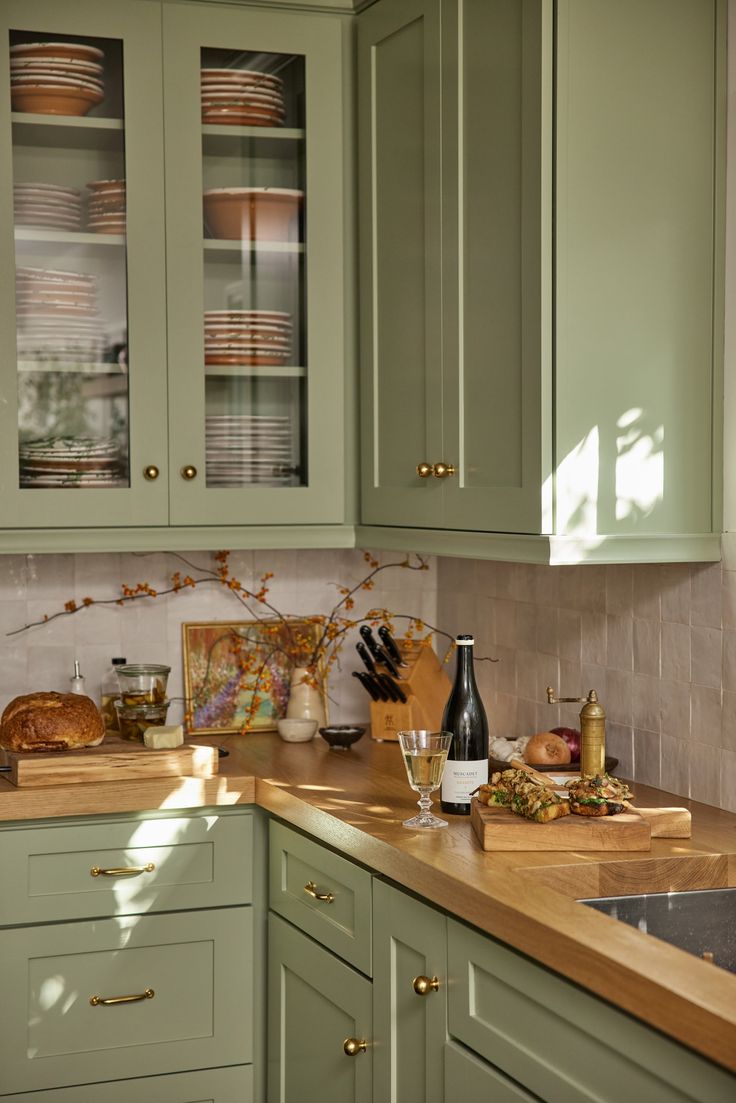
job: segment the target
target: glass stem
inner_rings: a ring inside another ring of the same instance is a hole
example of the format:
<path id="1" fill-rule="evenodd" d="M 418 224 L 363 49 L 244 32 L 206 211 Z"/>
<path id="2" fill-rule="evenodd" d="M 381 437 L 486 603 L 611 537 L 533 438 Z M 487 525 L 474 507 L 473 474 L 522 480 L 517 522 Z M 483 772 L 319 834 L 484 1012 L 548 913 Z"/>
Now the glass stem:
<path id="1" fill-rule="evenodd" d="M 432 802 L 430 794 L 432 790 L 430 789 L 422 789 L 420 792 L 420 798 L 417 803 L 419 807 L 421 816 L 425 817 L 429 815 Z"/>

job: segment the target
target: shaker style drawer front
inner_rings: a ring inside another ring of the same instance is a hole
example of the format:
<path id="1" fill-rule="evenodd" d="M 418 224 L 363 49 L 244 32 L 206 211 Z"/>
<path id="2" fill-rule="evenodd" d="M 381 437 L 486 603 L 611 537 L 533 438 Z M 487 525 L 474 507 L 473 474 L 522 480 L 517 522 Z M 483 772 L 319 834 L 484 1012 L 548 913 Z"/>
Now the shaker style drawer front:
<path id="1" fill-rule="evenodd" d="M 0 1005 L 0 1065 L 3 1090 L 15 1092 L 250 1062 L 252 1058 L 253 1003 L 252 908 L 229 909 L 83 922 L 0 931 L 3 995 Z"/>
<path id="2" fill-rule="evenodd" d="M 372 878 L 369 873 L 350 862 L 278 823 L 270 821 L 270 907 L 367 975 L 371 976 L 371 920 Z"/>
<path id="3" fill-rule="evenodd" d="M 454 979 L 448 990 L 448 1033 L 548 1103 L 619 1103 L 624 1082 L 628 1098 L 655 1103 L 733 1103 L 734 1077 L 565 980 L 488 937 L 452 920 L 448 922 L 448 973 Z"/>
<path id="4" fill-rule="evenodd" d="M 536 1103 L 535 1098 L 523 1089 L 509 1080 L 499 1071 L 452 1042 L 446 1042 L 444 1049 L 444 1098 L 449 1101 L 460 1100 L 465 1103 Z"/>
<path id="5" fill-rule="evenodd" d="M 233 1068 L 215 1069 L 151 1078 L 138 1078 L 110 1083 L 94 1084 L 37 1092 L 32 1097 L 32 1103 L 254 1103 L 252 1069 L 249 1065 Z M 29 1103 L 28 1094 L 2 1096 L 2 1103 Z"/>
<path id="6" fill-rule="evenodd" d="M 253 829 L 251 814 L 205 815 L 40 827 L 3 831 L 0 849 L 0 926 L 114 915 L 120 915 L 251 903 L 252 897 L 252 863 Z"/>

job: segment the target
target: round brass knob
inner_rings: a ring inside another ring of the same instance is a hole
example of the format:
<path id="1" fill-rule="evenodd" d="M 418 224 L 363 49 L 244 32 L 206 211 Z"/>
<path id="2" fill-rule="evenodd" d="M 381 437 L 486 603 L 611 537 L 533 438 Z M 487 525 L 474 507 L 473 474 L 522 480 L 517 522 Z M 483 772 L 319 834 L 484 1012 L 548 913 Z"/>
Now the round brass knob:
<path id="1" fill-rule="evenodd" d="M 432 992 L 438 992 L 440 985 L 438 977 L 434 975 L 432 978 L 422 975 L 415 977 L 412 983 L 413 989 L 416 994 L 420 996 L 425 996 Z"/>
<path id="2" fill-rule="evenodd" d="M 417 464 L 416 471 L 417 475 L 421 478 L 426 478 L 433 474 L 433 465 L 424 462 Z"/>
<path id="3" fill-rule="evenodd" d="M 152 464 L 145 467 L 143 471 L 144 478 L 150 481 L 153 481 L 157 479 L 159 475 L 159 468 L 155 465 Z"/>
<path id="4" fill-rule="evenodd" d="M 367 1043 L 365 1040 L 361 1040 L 349 1037 L 344 1040 L 343 1047 L 345 1054 L 352 1057 L 356 1056 L 362 1052 L 366 1052 L 367 1048 Z"/>
<path id="5" fill-rule="evenodd" d="M 441 479 L 454 475 L 456 472 L 456 467 L 452 464 L 438 463 L 434 465 L 433 470 L 434 477 Z"/>
<path id="6" fill-rule="evenodd" d="M 197 474 L 197 468 L 192 465 L 185 465 L 180 470 L 181 477 L 186 480 L 189 481 L 193 480 Z"/>

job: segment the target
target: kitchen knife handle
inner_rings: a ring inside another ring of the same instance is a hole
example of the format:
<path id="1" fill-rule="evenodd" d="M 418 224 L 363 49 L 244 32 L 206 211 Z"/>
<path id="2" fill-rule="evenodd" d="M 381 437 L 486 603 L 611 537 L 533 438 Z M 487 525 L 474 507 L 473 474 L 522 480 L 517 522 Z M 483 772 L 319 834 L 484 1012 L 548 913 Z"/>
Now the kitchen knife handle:
<path id="1" fill-rule="evenodd" d="M 380 649 L 373 635 L 371 627 L 366 624 L 362 624 L 359 629 L 359 632 L 365 643 L 371 655 L 375 660 L 380 661 L 379 653 Z"/>
<path id="2" fill-rule="evenodd" d="M 385 649 L 397 665 L 407 665 L 404 661 L 400 650 L 390 631 L 386 625 L 381 625 L 377 630 L 379 636 Z"/>
<path id="3" fill-rule="evenodd" d="M 379 701 L 381 698 L 373 684 L 372 680 L 369 675 L 363 673 L 358 671 L 353 671 L 352 674 L 363 686 L 369 694 L 373 701 Z"/>
<path id="4" fill-rule="evenodd" d="M 375 664 L 364 643 L 358 642 L 356 645 L 356 650 L 368 672 L 372 674 L 376 672 Z"/>
<path id="5" fill-rule="evenodd" d="M 398 688 L 392 679 L 388 675 L 381 673 L 377 673 L 374 677 L 378 680 L 392 702 L 397 703 L 400 699 Z"/>
<path id="6" fill-rule="evenodd" d="M 392 676 L 397 679 L 401 677 L 398 667 L 382 647 L 378 647 L 377 650 L 378 654 L 376 656 L 377 661 L 386 667 Z"/>

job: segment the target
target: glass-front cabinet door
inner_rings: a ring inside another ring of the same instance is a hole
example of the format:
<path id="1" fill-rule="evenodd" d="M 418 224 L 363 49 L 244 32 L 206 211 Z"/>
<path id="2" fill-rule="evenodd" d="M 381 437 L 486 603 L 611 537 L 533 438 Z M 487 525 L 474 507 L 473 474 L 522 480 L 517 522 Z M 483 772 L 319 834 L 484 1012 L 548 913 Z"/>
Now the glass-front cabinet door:
<path id="1" fill-rule="evenodd" d="M 164 87 L 166 128 L 171 486 L 172 524 L 338 522 L 343 518 L 343 251 L 343 197 L 341 49 L 343 28 L 338 21 L 311 15 L 217 10 L 172 4 L 164 6 Z"/>
<path id="2" fill-rule="evenodd" d="M 160 88 L 160 29 L 154 5 L 10 1 L 1 8 L 0 85 L 1 182 L 4 209 L 12 212 L 12 230 L 0 242 L 5 283 L 2 305 L 0 384 L 0 495 L 3 527 L 109 526 L 166 523 L 166 408 L 162 118 Z"/>

